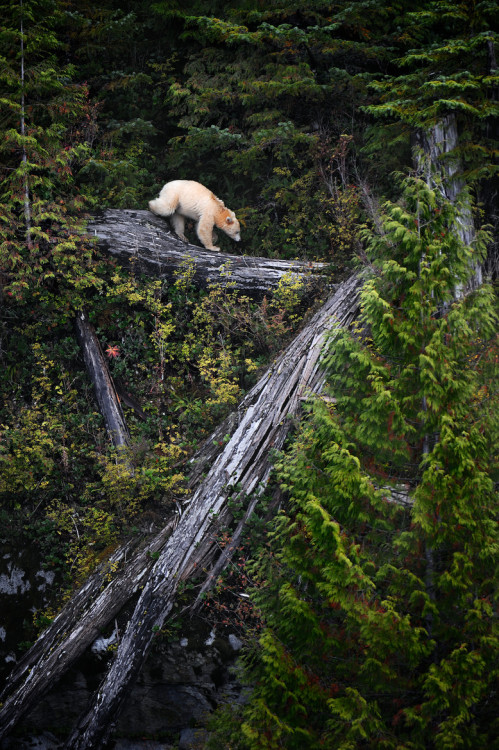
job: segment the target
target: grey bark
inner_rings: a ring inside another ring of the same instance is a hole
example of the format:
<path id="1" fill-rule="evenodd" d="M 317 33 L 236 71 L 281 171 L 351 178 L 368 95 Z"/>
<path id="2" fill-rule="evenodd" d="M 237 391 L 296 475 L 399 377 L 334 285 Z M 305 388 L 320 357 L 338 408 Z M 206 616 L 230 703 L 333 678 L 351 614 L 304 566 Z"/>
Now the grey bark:
<path id="1" fill-rule="evenodd" d="M 238 424 L 232 436 L 193 496 L 175 531 L 164 547 L 141 594 L 109 671 L 89 708 L 69 738 L 66 747 L 79 750 L 102 747 L 112 730 L 114 718 L 118 713 L 143 664 L 156 630 L 161 628 L 173 606 L 179 582 L 190 575 L 200 560 L 199 545 L 214 549 L 213 529 L 217 527 L 214 521 L 226 508 L 229 498 L 259 493 L 265 488 L 271 469 L 270 452 L 281 448 L 289 428 L 289 416 L 296 412 L 303 396 L 321 387 L 323 377 L 318 362 L 325 334 L 328 329 L 348 325 L 357 313 L 360 281 L 353 277 L 342 285 L 265 374 L 245 399 L 244 412 L 239 411 Z M 208 557 L 204 548 L 200 556 Z"/>
<path id="2" fill-rule="evenodd" d="M 457 153 L 458 139 L 458 128 L 455 113 L 450 113 L 427 132 L 420 131 L 416 136 L 416 141 L 423 153 L 415 154 L 415 159 L 429 186 L 436 188 L 452 205 L 461 200 L 461 211 L 457 218 L 456 232 L 464 244 L 472 245 L 475 238 L 475 231 L 471 207 L 465 188 L 465 183 L 461 176 L 462 164 Z M 425 573 L 425 586 L 430 600 L 434 600 L 435 557 L 433 548 L 428 542 L 425 547 L 426 568 Z M 472 277 L 464 289 L 459 285 L 454 292 L 456 298 L 479 287 L 483 281 L 482 266 L 478 263 L 472 263 Z M 427 630 L 431 638 L 433 630 L 433 616 L 430 610 L 426 617 Z M 430 452 L 430 437 L 426 432 L 423 441 L 423 457 Z M 427 413 L 427 401 L 424 395 L 422 405 L 423 413 Z"/>
<path id="3" fill-rule="evenodd" d="M 295 278 L 305 279 L 310 286 L 324 281 L 325 264 L 262 258 L 215 252 L 186 243 L 170 231 L 168 222 L 147 210 L 129 210 L 109 209 L 89 222 L 88 233 L 97 237 L 99 247 L 126 267 L 157 278 L 175 281 L 175 275 L 191 263 L 194 271 L 193 282 L 197 287 L 205 288 L 213 283 L 228 283 L 239 291 L 253 297 L 259 298 L 274 292 L 285 274 L 290 274 Z M 241 244 L 244 250 L 244 240 Z"/>
<path id="4" fill-rule="evenodd" d="M 101 412 L 104 418 L 108 432 L 113 444 L 117 448 L 129 446 L 129 432 L 119 399 L 103 353 L 93 327 L 90 323 L 86 311 L 80 311 L 77 316 L 76 323 L 77 334 L 83 353 L 85 364 L 91 380 L 94 386 L 96 398 Z"/>
<path id="5" fill-rule="evenodd" d="M 475 232 L 471 208 L 464 192 L 465 188 L 465 183 L 461 176 L 462 166 L 456 151 L 458 143 L 458 130 L 456 116 L 452 113 L 446 116 L 429 131 L 425 132 L 420 131 L 414 135 L 421 152 L 415 154 L 415 159 L 429 186 L 437 188 L 448 201 L 456 205 L 458 199 L 462 200 L 461 214 L 458 219 L 457 230 L 462 241 L 467 245 L 472 245 L 475 237 Z M 482 268 L 478 262 L 473 267 L 473 277 L 470 283 L 470 288 L 478 288 L 482 283 Z M 456 296 L 462 295 L 463 290 L 456 290 Z"/>

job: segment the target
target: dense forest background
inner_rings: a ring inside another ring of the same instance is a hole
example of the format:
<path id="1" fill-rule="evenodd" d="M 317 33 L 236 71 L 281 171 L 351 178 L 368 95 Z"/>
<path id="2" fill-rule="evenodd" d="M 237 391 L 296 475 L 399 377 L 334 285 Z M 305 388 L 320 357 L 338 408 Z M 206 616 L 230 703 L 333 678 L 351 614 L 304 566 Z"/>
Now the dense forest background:
<path id="1" fill-rule="evenodd" d="M 85 232 L 86 220 L 104 208 L 143 208 L 171 178 L 196 179 L 211 188 L 241 220 L 243 241 L 236 249 L 225 236 L 219 238 L 225 252 L 326 262 L 332 284 L 361 269 L 366 275 L 362 318 L 352 335 L 345 335 L 326 358 L 330 396 L 307 411 L 284 458 L 275 458 L 281 511 L 268 527 L 256 522 L 238 566 L 253 597 L 252 613 L 227 612 L 221 598 L 217 616 L 247 621 L 244 673 L 254 690 L 247 704 L 216 716 L 212 743 L 233 748 L 481 748 L 497 742 L 497 625 L 493 615 L 497 553 L 497 460 L 497 361 L 494 281 L 497 275 L 497 120 L 496 3 L 435 0 L 284 3 L 252 0 L 231 3 L 22 1 L 3 3 L 0 48 L 2 92 L 0 246 L 0 519 L 7 544 L 30 547 L 42 565 L 55 572 L 59 590 L 51 608 L 37 610 L 14 648 L 20 652 L 88 574 L 123 538 L 165 518 L 183 496 L 186 462 L 212 427 L 227 415 L 307 316 L 308 295 L 291 280 L 264 302 L 252 301 L 226 285 L 198 291 L 188 262 L 171 285 L 117 267 Z M 139 406 L 126 412 L 132 438 L 133 476 L 115 454 L 98 410 L 74 332 L 75 314 L 87 308 L 116 379 Z M 420 144 L 445 121 L 456 129 L 457 144 L 439 165 L 432 164 Z M 482 264 L 486 283 L 468 294 L 476 263 Z M 441 185 L 452 178 L 462 193 L 452 201 Z M 396 491 L 411 499 L 404 505 L 389 501 Z M 474 228 L 464 242 L 462 223 Z"/>

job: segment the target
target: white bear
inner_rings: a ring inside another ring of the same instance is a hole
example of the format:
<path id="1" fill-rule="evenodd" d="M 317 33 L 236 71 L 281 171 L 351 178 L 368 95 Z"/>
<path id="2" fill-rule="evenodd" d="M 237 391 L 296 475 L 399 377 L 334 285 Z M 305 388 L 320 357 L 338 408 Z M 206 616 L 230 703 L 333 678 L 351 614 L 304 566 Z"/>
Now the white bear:
<path id="1" fill-rule="evenodd" d="M 160 193 L 158 198 L 149 202 L 149 207 L 152 212 L 160 216 L 169 217 L 174 231 L 184 241 L 188 241 L 184 233 L 186 218 L 195 220 L 197 224 L 196 229 L 198 238 L 207 250 L 220 251 L 214 244 L 213 227 L 216 226 L 236 241 L 240 241 L 240 225 L 233 211 L 225 207 L 224 203 L 207 188 L 198 182 L 189 180 L 175 180 L 165 184 Z"/>

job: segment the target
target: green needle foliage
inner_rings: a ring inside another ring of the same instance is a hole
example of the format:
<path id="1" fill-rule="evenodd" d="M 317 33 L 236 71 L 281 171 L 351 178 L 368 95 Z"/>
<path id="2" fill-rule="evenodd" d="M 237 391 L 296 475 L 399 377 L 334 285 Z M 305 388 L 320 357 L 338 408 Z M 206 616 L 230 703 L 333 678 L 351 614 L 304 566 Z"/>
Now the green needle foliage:
<path id="1" fill-rule="evenodd" d="M 27 0 L 22 4 L 11 2 L 4 5 L 4 25 L 0 34 L 0 78 L 4 92 L 0 104 L 2 115 L 2 142 L 0 147 L 2 176 L 0 191 L 0 263 L 4 293 L 18 302 L 31 302 L 36 298 L 52 307 L 77 309 L 82 303 L 82 293 L 90 288 L 100 287 L 92 257 L 92 246 L 82 236 L 84 232 L 81 216 L 85 201 L 75 188 L 74 176 L 88 155 L 87 135 L 93 124 L 87 88 L 83 83 L 73 82 L 74 65 L 60 63 L 64 50 L 58 32 L 64 16 L 58 3 L 53 0 Z"/>
<path id="2" fill-rule="evenodd" d="M 269 547 L 253 567 L 259 582 L 254 596 L 266 623 L 259 644 L 246 657 L 246 671 L 255 688 L 244 714 L 242 746 L 252 748 L 332 748 L 343 750 L 370 747 L 419 750 L 493 747 L 498 734 L 496 692 L 499 641 L 493 609 L 497 593 L 495 567 L 497 560 L 497 465 L 492 458 L 498 435 L 497 408 L 489 389 L 497 359 L 491 289 L 487 285 L 469 296 L 455 299 L 455 290 L 469 275 L 470 262 L 483 254 L 483 235 L 479 235 L 473 248 L 464 246 L 455 230 L 459 212 L 419 178 L 403 179 L 403 201 L 386 204 L 380 234 L 369 238 L 371 273 L 362 295 L 363 327 L 331 342 L 325 360 L 331 397 L 315 401 L 284 461 L 277 464 L 278 478 L 291 500 L 270 537 Z"/>
<path id="3" fill-rule="evenodd" d="M 496 172 L 497 141 L 493 123 L 498 114 L 497 91 L 499 80 L 494 48 L 497 43 L 497 33 L 494 22 L 497 12 L 496 2 L 473 2 L 435 1 L 430 0 L 411 10 L 404 19 L 412 42 L 394 62 L 399 67 L 395 74 L 386 75 L 371 84 L 381 99 L 366 108 L 378 117 L 400 122 L 410 129 L 418 128 L 429 129 L 445 116 L 452 113 L 456 116 L 461 137 L 458 149 L 468 182 L 490 176 Z"/>

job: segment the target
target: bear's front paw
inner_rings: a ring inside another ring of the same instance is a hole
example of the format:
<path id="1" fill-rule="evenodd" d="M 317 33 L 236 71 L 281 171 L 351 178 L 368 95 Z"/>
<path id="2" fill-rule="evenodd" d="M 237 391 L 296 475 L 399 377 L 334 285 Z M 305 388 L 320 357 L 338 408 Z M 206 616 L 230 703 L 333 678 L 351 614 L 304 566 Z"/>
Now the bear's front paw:
<path id="1" fill-rule="evenodd" d="M 214 252 L 221 252 L 220 247 L 214 246 L 210 247 L 205 248 L 207 249 Z"/>

